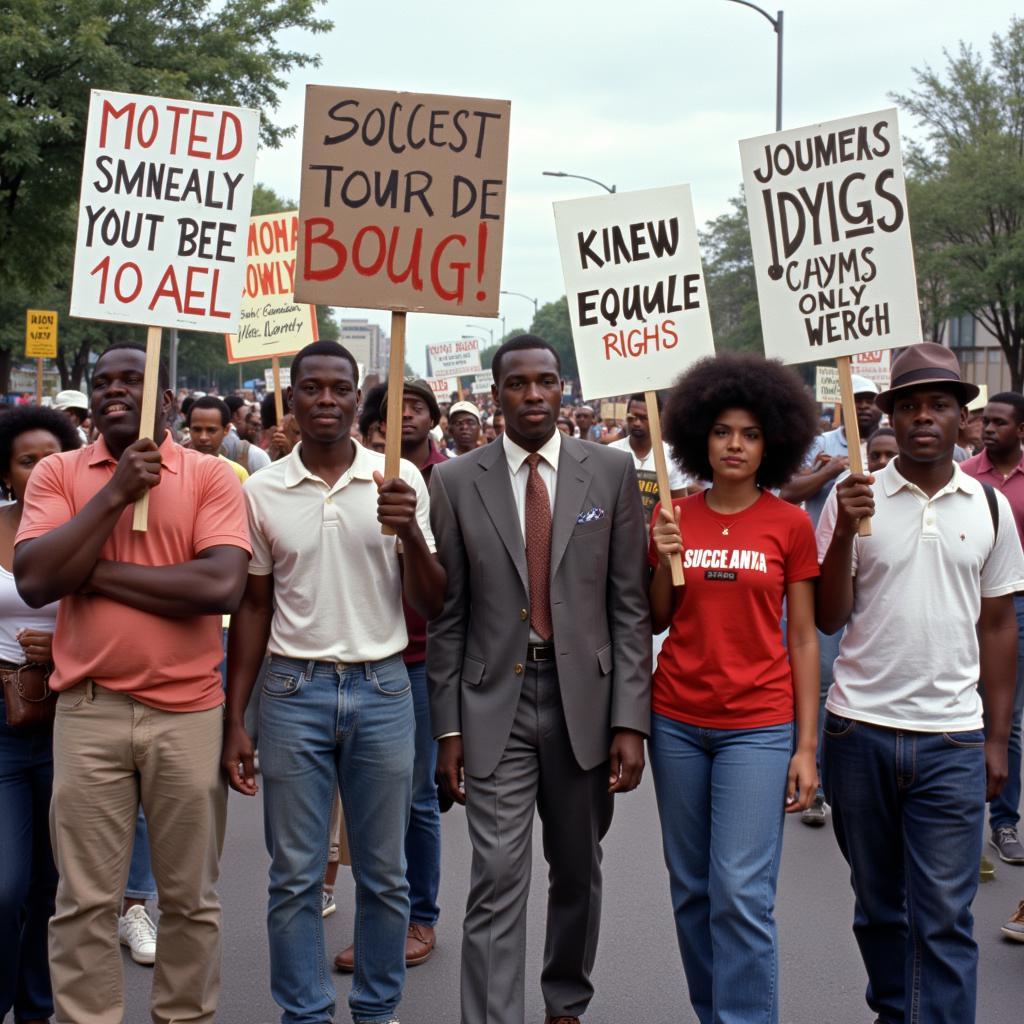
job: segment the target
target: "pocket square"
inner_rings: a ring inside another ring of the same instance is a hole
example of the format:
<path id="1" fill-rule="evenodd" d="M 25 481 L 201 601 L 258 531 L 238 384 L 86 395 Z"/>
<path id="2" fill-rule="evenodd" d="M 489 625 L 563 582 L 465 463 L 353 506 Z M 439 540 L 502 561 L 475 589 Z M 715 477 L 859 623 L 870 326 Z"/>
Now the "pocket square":
<path id="1" fill-rule="evenodd" d="M 583 524 L 602 519 L 605 515 L 605 509 L 595 506 L 588 510 L 579 514 L 576 520 L 577 524 Z"/>

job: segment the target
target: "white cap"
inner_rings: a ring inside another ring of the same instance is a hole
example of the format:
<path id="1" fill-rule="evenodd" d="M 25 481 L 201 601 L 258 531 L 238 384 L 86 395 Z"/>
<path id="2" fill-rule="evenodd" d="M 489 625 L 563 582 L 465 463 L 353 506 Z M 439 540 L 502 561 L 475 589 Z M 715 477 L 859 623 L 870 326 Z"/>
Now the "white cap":
<path id="1" fill-rule="evenodd" d="M 879 392 L 878 386 L 871 380 L 861 375 L 853 374 L 851 378 L 853 393 L 855 395 L 868 393 L 877 395 Z"/>
<path id="2" fill-rule="evenodd" d="M 478 421 L 482 421 L 481 413 L 479 409 L 471 402 L 463 400 L 455 403 L 451 406 L 448 412 L 448 419 L 450 424 L 452 417 L 458 413 L 467 413 L 476 417 Z"/>
<path id="3" fill-rule="evenodd" d="M 57 394 L 53 401 L 53 408 L 63 411 L 70 409 L 79 409 L 89 411 L 89 400 L 83 392 L 75 390 L 64 390 Z"/>

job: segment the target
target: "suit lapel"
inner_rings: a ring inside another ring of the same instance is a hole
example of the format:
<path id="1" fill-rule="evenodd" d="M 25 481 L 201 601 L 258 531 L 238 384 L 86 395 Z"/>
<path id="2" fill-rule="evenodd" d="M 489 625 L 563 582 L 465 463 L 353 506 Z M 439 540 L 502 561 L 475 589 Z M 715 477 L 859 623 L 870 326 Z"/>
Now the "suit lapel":
<path id="1" fill-rule="evenodd" d="M 489 444 L 480 462 L 481 472 L 475 482 L 485 509 L 519 574 L 525 591 L 529 592 L 525 547 L 503 446 L 499 438 Z"/>
<path id="2" fill-rule="evenodd" d="M 552 528 L 551 557 L 551 579 L 553 580 L 566 550 L 570 538 L 575 528 L 592 476 L 585 464 L 587 457 L 586 448 L 575 439 L 567 436 L 562 438 Z"/>

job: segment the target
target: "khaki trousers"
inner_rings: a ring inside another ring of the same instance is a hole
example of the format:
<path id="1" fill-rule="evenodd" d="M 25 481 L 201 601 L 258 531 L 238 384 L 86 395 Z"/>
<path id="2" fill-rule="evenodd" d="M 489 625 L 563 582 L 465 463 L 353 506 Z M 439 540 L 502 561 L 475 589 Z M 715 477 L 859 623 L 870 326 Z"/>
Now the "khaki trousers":
<path id="1" fill-rule="evenodd" d="M 117 923 L 130 860 L 136 816 L 140 799 L 148 822 L 153 870 L 159 894 L 160 919 L 151 1011 L 154 1024 L 213 1024 L 220 982 L 220 903 L 215 889 L 225 829 L 227 793 L 219 762 L 222 744 L 223 708 L 186 714 L 160 711 L 86 681 L 59 695 L 54 734 L 54 783 L 50 819 L 54 856 L 60 875 L 55 914 L 50 923 L 49 948 L 57 1024 L 122 1024 L 124 1018 L 123 977 Z"/>

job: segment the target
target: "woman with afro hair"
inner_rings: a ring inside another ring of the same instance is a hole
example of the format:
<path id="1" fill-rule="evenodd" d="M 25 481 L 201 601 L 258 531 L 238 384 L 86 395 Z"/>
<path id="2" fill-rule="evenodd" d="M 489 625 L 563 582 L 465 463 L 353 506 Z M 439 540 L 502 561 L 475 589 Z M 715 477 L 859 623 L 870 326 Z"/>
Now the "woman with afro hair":
<path id="1" fill-rule="evenodd" d="M 691 474 L 711 483 L 710 489 L 655 510 L 649 559 L 652 570 L 649 594 L 653 632 L 669 629 L 653 680 L 650 752 L 679 945 L 692 1004 L 701 1024 L 778 1022 L 778 960 L 774 908 L 784 813 L 806 809 L 817 792 L 816 750 L 819 682 L 818 643 L 814 622 L 814 579 L 818 574 L 814 535 L 806 513 L 771 494 L 795 473 L 816 433 L 817 412 L 797 376 L 781 364 L 752 354 L 730 353 L 699 361 L 677 381 L 666 403 L 664 435 L 676 460 Z M 668 558 L 682 555 L 686 586 L 673 589 Z M 788 607 L 788 656 L 781 629 L 784 599 Z"/>

